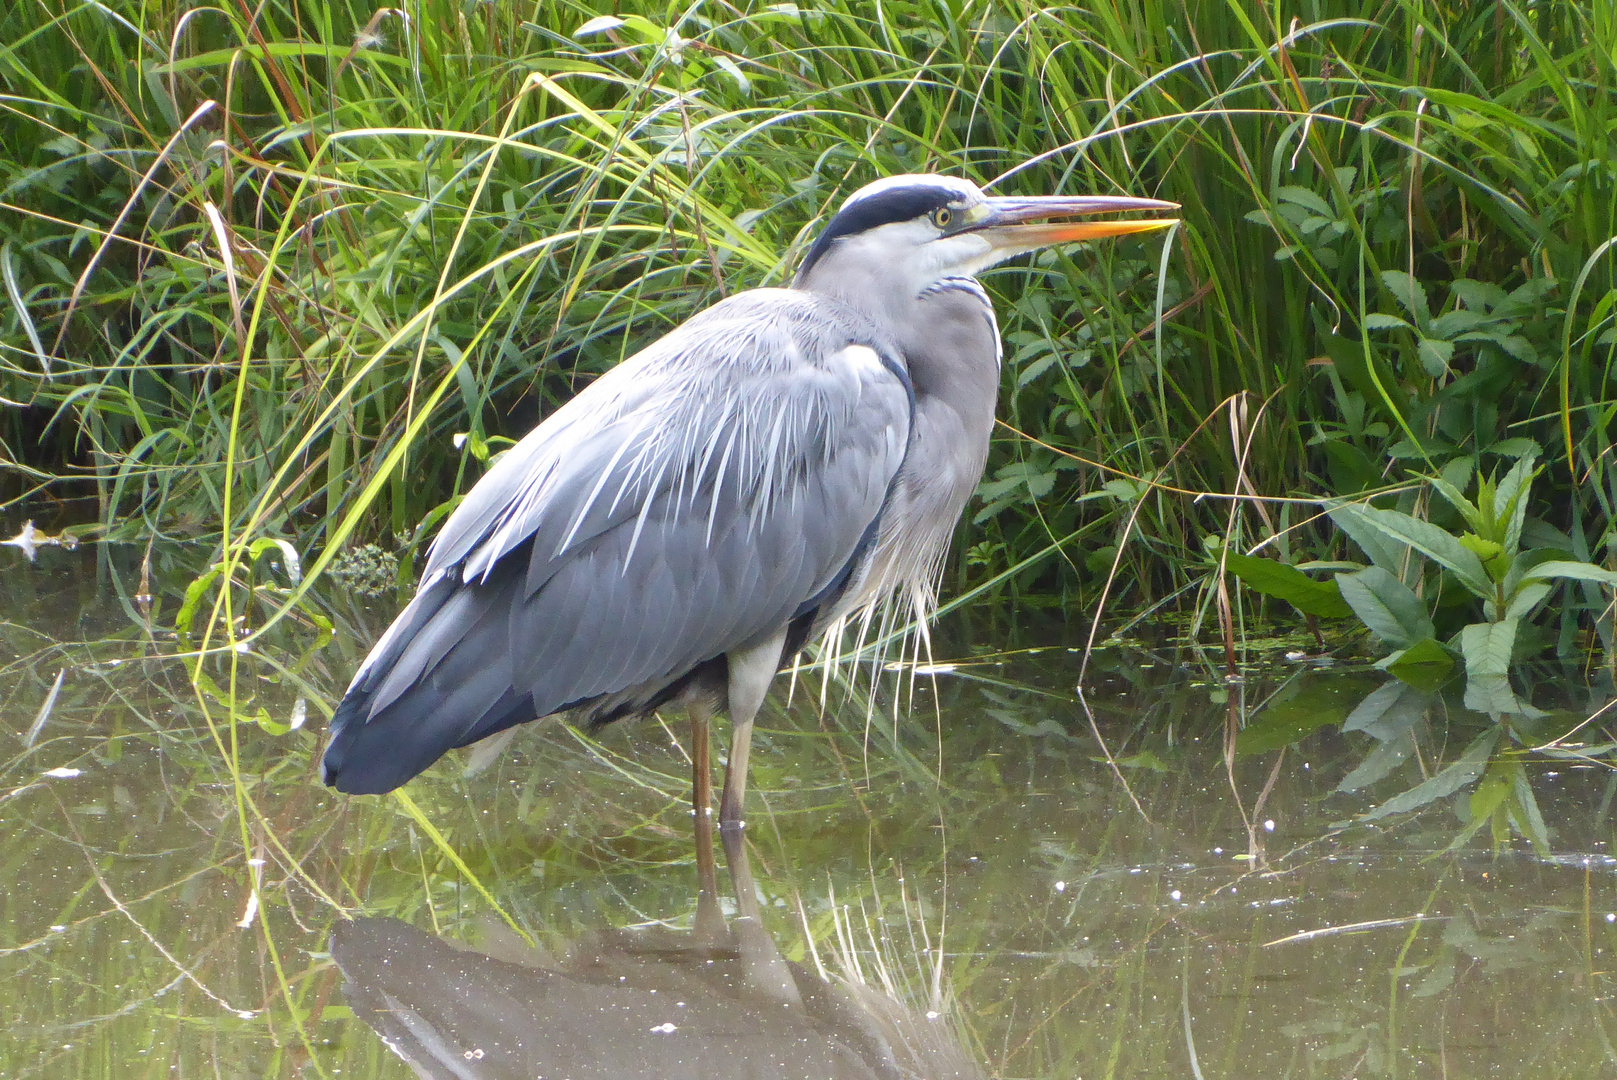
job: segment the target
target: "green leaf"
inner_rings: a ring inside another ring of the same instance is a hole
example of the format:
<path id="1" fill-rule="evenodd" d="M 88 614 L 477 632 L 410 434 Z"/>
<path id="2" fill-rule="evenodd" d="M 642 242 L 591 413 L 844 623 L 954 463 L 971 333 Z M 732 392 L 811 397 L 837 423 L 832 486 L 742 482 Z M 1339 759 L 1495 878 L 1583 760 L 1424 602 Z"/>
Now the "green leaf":
<path id="1" fill-rule="evenodd" d="M 1536 719 L 1544 714 L 1516 696 L 1509 680 L 1509 668 L 1518 622 L 1513 617 L 1496 622 L 1471 624 L 1461 630 L 1461 651 L 1466 665 L 1467 683 L 1463 701 L 1466 708 L 1485 713 L 1496 720 L 1505 715 L 1517 715 Z"/>
<path id="2" fill-rule="evenodd" d="M 1408 548 L 1407 544 L 1389 542 L 1380 530 L 1374 528 L 1349 505 L 1342 505 L 1330 510 L 1329 515 L 1334 523 L 1356 543 L 1374 565 L 1396 575 L 1404 564 Z"/>
<path id="3" fill-rule="evenodd" d="M 1517 458 L 1529 456 L 1536 457 L 1542 455 L 1542 448 L 1535 440 L 1525 437 L 1516 437 L 1498 441 L 1490 444 L 1483 449 L 1487 452 L 1505 457 L 1513 457 Z"/>
<path id="4" fill-rule="evenodd" d="M 1397 302 L 1408 310 L 1417 326 L 1425 327 L 1430 321 L 1430 310 L 1426 294 L 1420 282 L 1403 271 L 1389 270 L 1382 272 L 1381 277 L 1384 284 Z"/>
<path id="5" fill-rule="evenodd" d="M 1452 342 L 1435 338 L 1423 337 L 1419 339 L 1418 351 L 1423 370 L 1432 378 L 1439 378 L 1447 372 L 1456 347 Z"/>
<path id="6" fill-rule="evenodd" d="M 1553 589 L 1551 584 L 1541 581 L 1525 583 L 1511 597 L 1505 615 L 1507 619 L 1525 619 L 1538 604 L 1542 602 Z"/>
<path id="7" fill-rule="evenodd" d="M 1270 559 L 1230 551 L 1225 553 L 1225 565 L 1231 573 L 1246 585 L 1263 594 L 1284 600 L 1303 613 L 1328 618 L 1343 618 L 1352 614 L 1335 581 L 1317 581 L 1290 565 Z"/>
<path id="8" fill-rule="evenodd" d="M 1518 459 L 1498 486 L 1494 498 L 1494 513 L 1497 527 L 1504 537 L 1504 545 L 1511 558 L 1515 556 L 1519 544 L 1527 507 L 1530 484 L 1535 473 L 1534 458 L 1531 454 Z"/>
<path id="9" fill-rule="evenodd" d="M 1433 638 L 1426 638 L 1382 661 L 1377 665 L 1413 689 L 1427 692 L 1434 691 L 1448 679 L 1454 668 L 1454 660 L 1449 651 Z"/>
<path id="10" fill-rule="evenodd" d="M 1316 193 L 1306 188 L 1288 185 L 1279 188 L 1276 192 L 1277 198 L 1304 207 L 1320 215 L 1334 220 L 1337 215 L 1326 200 Z"/>
<path id="11" fill-rule="evenodd" d="M 1411 590 L 1390 573 L 1377 565 L 1351 574 L 1337 574 L 1336 579 L 1343 597 L 1359 618 L 1378 638 L 1397 648 L 1406 649 L 1421 641 L 1436 636 L 1432 624 L 1421 602 Z"/>
<path id="12" fill-rule="evenodd" d="M 1552 578 L 1592 582 L 1617 587 L 1617 572 L 1589 563 L 1567 560 L 1553 560 L 1540 563 L 1526 570 L 1522 576 L 1524 581 Z"/>
<path id="13" fill-rule="evenodd" d="M 1332 512 L 1333 519 L 1339 522 L 1356 516 L 1367 525 L 1394 540 L 1405 543 L 1426 555 L 1451 572 L 1473 593 L 1485 599 L 1491 597 L 1494 591 L 1492 579 L 1486 572 L 1477 556 L 1462 545 L 1457 538 L 1439 527 L 1399 512 L 1350 503 Z"/>
<path id="14" fill-rule="evenodd" d="M 1502 729 L 1494 727 L 1478 736 L 1459 759 L 1416 787 L 1390 799 L 1360 817 L 1362 821 L 1374 820 L 1398 813 L 1408 812 L 1455 793 L 1469 784 L 1481 774 L 1493 750 L 1502 736 Z"/>
<path id="15" fill-rule="evenodd" d="M 1504 559 L 1505 549 L 1499 542 L 1485 539 L 1472 532 L 1465 532 L 1458 538 L 1461 545 L 1476 555 L 1483 564 L 1485 569 L 1489 569 L 1491 564 L 1496 564 L 1501 568 L 1496 576 L 1501 577 L 1508 567 Z"/>
<path id="16" fill-rule="evenodd" d="M 1520 770 L 1519 762 L 1502 758 L 1491 762 L 1467 803 L 1465 808 L 1469 818 L 1467 826 L 1451 842 L 1446 850 L 1455 851 L 1462 847 L 1485 825 L 1495 821 L 1507 806 L 1511 791 L 1511 772 Z"/>
<path id="17" fill-rule="evenodd" d="M 1363 328 L 1367 330 L 1403 329 L 1413 329 L 1410 323 L 1400 317 L 1379 313 L 1369 313 L 1364 317 Z"/>
<path id="18" fill-rule="evenodd" d="M 624 25 L 623 19 L 613 15 L 601 15 L 587 21 L 575 30 L 573 34 L 574 38 L 581 38 L 613 30 Z"/>

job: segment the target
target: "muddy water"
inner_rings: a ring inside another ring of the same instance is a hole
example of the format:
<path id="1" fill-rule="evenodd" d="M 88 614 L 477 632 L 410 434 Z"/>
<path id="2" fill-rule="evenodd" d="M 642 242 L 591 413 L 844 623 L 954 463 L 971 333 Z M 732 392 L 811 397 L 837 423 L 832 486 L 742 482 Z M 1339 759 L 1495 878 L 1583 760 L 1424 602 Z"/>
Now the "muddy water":
<path id="1" fill-rule="evenodd" d="M 939 641 L 943 670 L 870 699 L 808 679 L 771 700 L 755 747 L 753 816 L 717 913 L 697 911 L 684 721 L 676 715 L 588 740 L 560 725 L 536 725 L 470 777 L 462 756 L 407 786 L 408 799 L 335 797 L 313 777 L 325 710 L 389 610 L 331 591 L 230 662 L 209 660 L 198 691 L 169 634 L 191 552 L 157 553 L 153 604 L 142 601 L 137 559 L 89 548 L 0 565 L 0 1077 L 437 1076 L 1595 1077 L 1617 1073 L 1611 997 L 1617 914 L 1608 771 L 1598 760 L 1513 756 L 1550 835 L 1547 850 L 1484 827 L 1456 848 L 1471 790 L 1368 822 L 1359 817 L 1461 758 L 1488 723 L 1436 699 L 1409 729 L 1409 753 L 1368 788 L 1336 790 L 1379 744 L 1334 722 L 1383 683 L 1378 673 L 1271 665 L 1234 690 L 1257 731 L 1280 702 L 1310 722 L 1284 754 L 1254 738 L 1226 765 L 1227 687 L 1186 656 L 1109 651 L 1095 661 L 1090 722 L 1073 692 L 1078 660 L 1057 623 L 1009 633 L 1015 613 L 957 619 Z"/>

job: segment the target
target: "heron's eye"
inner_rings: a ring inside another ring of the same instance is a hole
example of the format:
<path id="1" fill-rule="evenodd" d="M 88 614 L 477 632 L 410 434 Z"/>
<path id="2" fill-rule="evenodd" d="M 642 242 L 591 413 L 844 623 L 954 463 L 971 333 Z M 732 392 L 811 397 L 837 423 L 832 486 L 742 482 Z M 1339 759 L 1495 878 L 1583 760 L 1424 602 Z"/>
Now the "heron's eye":
<path id="1" fill-rule="evenodd" d="M 948 207 L 941 207 L 932 212 L 931 219 L 933 224 L 940 229 L 947 228 L 952 222 L 954 214 Z"/>

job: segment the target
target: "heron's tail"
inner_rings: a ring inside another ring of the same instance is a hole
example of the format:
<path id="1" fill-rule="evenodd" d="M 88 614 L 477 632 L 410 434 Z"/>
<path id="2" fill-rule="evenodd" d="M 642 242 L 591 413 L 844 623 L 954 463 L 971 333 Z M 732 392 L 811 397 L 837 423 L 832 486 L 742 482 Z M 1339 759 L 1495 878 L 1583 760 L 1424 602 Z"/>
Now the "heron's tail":
<path id="1" fill-rule="evenodd" d="M 452 749 L 534 717 L 531 698 L 512 689 L 503 640 L 508 605 L 501 605 L 499 589 L 480 590 L 461 587 L 451 572 L 425 585 L 372 649 L 333 714 L 321 768 L 321 781 L 349 795 L 384 793 L 402 785 Z"/>

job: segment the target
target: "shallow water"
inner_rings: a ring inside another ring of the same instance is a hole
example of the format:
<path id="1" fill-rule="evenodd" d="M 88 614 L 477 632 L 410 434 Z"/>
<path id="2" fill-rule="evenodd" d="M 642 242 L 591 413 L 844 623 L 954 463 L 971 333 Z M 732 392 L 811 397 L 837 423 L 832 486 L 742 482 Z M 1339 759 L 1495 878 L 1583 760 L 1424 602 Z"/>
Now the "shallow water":
<path id="1" fill-rule="evenodd" d="M 1326 723 L 1282 755 L 1254 736 L 1226 767 L 1227 687 L 1185 655 L 1108 651 L 1096 658 L 1089 698 L 1112 768 L 1075 694 L 1079 627 L 1010 631 L 1014 613 L 973 614 L 943 626 L 936 653 L 953 668 L 884 688 L 877 704 L 809 676 L 771 698 L 756 744 L 746 872 L 726 888 L 718 925 L 699 924 L 683 719 L 620 726 L 595 743 L 557 724 L 535 725 L 470 779 L 462 756 L 407 786 L 410 800 L 336 797 L 313 778 L 325 710 L 388 611 L 332 591 L 238 657 L 232 698 L 229 663 L 209 662 L 200 694 L 179 662 L 170 628 L 193 551 L 154 555 L 154 607 L 140 601 L 139 553 L 44 550 L 32 566 L 0 549 L 0 706 L 9 746 L 0 783 L 0 1077 L 503 1076 L 1584 1077 L 1617 1074 L 1611 1000 L 1617 912 L 1608 769 L 1593 760 L 1512 757 L 1547 824 L 1548 851 L 1483 830 L 1451 852 L 1467 795 L 1364 823 L 1355 818 L 1460 758 L 1487 722 L 1435 702 L 1412 729 L 1409 758 L 1369 789 L 1334 790 L 1377 744 Z M 1384 681 L 1377 673 L 1273 666 L 1234 688 L 1257 734 L 1339 719 Z M 988 653 L 1032 634 L 1048 647 Z"/>

